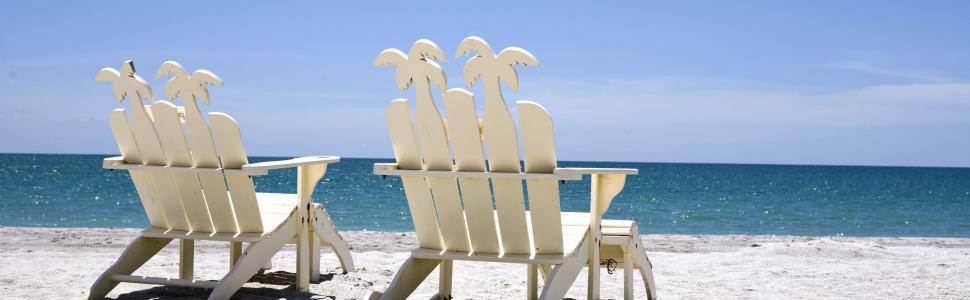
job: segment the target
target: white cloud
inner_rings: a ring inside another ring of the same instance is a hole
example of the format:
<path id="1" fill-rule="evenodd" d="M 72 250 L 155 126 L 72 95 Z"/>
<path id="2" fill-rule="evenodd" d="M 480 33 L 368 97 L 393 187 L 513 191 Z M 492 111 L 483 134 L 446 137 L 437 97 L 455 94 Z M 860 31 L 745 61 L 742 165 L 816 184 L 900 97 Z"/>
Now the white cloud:
<path id="1" fill-rule="evenodd" d="M 693 84 L 667 79 L 657 80 L 649 79 L 631 80 L 585 81 L 553 80 L 532 85 L 541 87 L 522 94 L 522 98 L 530 98 L 550 106 L 551 110 L 564 114 L 576 114 L 570 117 L 582 119 L 581 115 L 594 114 L 610 115 L 611 123 L 619 123 L 617 118 L 627 121 L 647 119 L 675 123 L 703 123 L 722 122 L 756 124 L 789 124 L 855 126 L 933 124 L 953 122 L 970 122 L 970 83 L 935 83 L 876 85 L 825 93 L 815 93 L 776 89 L 720 86 L 703 88 Z"/>
<path id="2" fill-rule="evenodd" d="M 938 72 L 922 70 L 900 70 L 883 67 L 869 62 L 861 61 L 840 61 L 828 65 L 828 67 L 835 69 L 856 71 L 870 74 L 890 77 L 900 79 L 936 82 L 942 82 L 953 81 L 949 77 Z"/>
<path id="3" fill-rule="evenodd" d="M 899 165 L 970 165 L 970 144 L 965 137 L 970 130 L 970 83 L 934 83 L 875 85 L 824 93 L 736 85 L 723 80 L 721 84 L 695 84 L 695 79 L 646 78 L 634 80 L 572 80 L 550 79 L 534 81 L 522 86 L 520 94 L 505 98 L 534 100 L 545 106 L 556 120 L 557 142 L 563 159 L 635 160 L 639 161 L 793 163 Z"/>

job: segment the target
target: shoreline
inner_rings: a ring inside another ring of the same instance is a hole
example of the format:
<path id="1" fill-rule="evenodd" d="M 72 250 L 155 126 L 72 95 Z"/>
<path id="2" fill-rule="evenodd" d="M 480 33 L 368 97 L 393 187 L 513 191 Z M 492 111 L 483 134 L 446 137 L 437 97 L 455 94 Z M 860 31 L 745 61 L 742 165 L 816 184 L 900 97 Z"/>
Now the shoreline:
<path id="1" fill-rule="evenodd" d="M 660 296 L 664 298 L 867 298 L 970 298 L 970 288 L 970 238 L 902 237 L 826 237 L 747 235 L 643 235 L 644 245 L 652 262 Z M 66 228 L 0 227 L 0 292 L 13 299 L 42 298 L 83 298 L 94 279 L 115 260 L 124 248 L 142 230 L 137 228 Z M 265 297 L 315 299 L 361 299 L 372 290 L 384 289 L 417 243 L 412 232 L 342 231 L 342 235 L 351 245 L 358 272 L 342 274 L 335 257 L 325 248 L 321 260 L 322 282 L 311 284 L 311 293 L 300 293 L 288 288 L 295 262 L 293 246 L 289 245 L 273 258 L 274 268 L 253 278 L 238 294 L 244 299 Z M 525 266 L 512 264 L 455 262 L 454 295 L 456 299 L 521 298 L 525 296 Z M 196 279 L 217 279 L 229 269 L 227 243 L 199 241 L 196 246 Z M 122 283 L 108 296 L 114 298 L 139 299 L 158 297 L 204 297 L 207 290 Z M 172 243 L 135 274 L 175 277 L 177 273 L 177 243 Z M 601 290 L 604 298 L 622 298 L 622 270 L 611 276 L 604 271 Z M 411 297 L 425 300 L 437 290 L 437 275 L 433 274 Z M 579 299 L 585 298 L 585 271 L 567 295 Z M 635 285 L 638 300 L 645 295 L 642 285 Z"/>

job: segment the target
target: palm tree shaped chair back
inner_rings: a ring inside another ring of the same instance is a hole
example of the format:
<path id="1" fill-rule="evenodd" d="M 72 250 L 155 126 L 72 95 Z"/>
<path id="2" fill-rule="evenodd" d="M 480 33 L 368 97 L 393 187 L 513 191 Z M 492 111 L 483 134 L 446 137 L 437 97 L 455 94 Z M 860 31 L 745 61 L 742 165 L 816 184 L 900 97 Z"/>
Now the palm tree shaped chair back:
<path id="1" fill-rule="evenodd" d="M 508 48 L 496 55 L 484 40 L 470 36 L 458 47 L 458 56 L 475 54 L 464 67 L 464 80 L 470 86 L 481 80 L 485 99 L 483 115 L 479 120 L 473 95 L 460 87 L 443 92 L 444 118 L 434 103 L 431 86 L 445 90 L 446 76 L 435 61 L 444 59 L 434 42 L 418 40 L 406 55 L 398 49 L 389 49 L 380 53 L 374 65 L 396 65 L 396 81 L 401 91 L 413 85 L 417 91 L 413 118 L 406 99 L 393 100 L 384 112 L 396 163 L 375 165 L 375 174 L 400 176 L 407 199 L 420 247 L 414 251 L 386 292 L 374 298 L 395 299 L 413 292 L 414 277 L 418 283 L 439 263 L 442 269 L 440 298 L 450 297 L 451 260 L 470 260 L 525 263 L 530 265 L 530 277 L 540 266 L 545 272 L 559 273 L 559 280 L 549 282 L 543 290 L 542 298 L 561 299 L 592 253 L 586 249 L 599 238 L 599 232 L 588 234 L 591 223 L 598 229 L 599 217 L 622 187 L 626 174 L 636 174 L 636 169 L 615 169 L 607 170 L 558 168 L 554 140 L 552 119 L 546 109 L 537 103 L 529 101 L 517 101 L 518 131 L 513 116 L 501 96 L 500 81 L 514 91 L 518 88 L 515 65 L 533 66 L 539 63 L 529 52 L 519 48 Z M 583 174 L 593 174 L 593 213 L 561 213 L 560 208 L 559 181 L 580 179 Z M 549 266 L 559 266 L 558 271 L 550 270 Z M 535 287 L 530 285 L 530 293 L 535 295 Z"/>
<path id="2" fill-rule="evenodd" d="M 112 268 L 105 272 L 92 289 L 91 297 L 102 296 L 121 281 L 215 288 L 211 298 L 229 297 L 247 278 L 246 273 L 258 271 L 279 248 L 293 239 L 298 245 L 303 261 L 298 263 L 298 287 L 305 288 L 311 278 L 319 276 L 319 254 L 317 249 L 322 241 L 334 248 L 346 272 L 354 270 L 348 247 L 336 231 L 326 211 L 320 204 L 312 203 L 310 196 L 318 180 L 324 175 L 327 164 L 339 162 L 339 158 L 334 156 L 306 157 L 288 160 L 250 164 L 242 140 L 238 124 L 230 115 L 216 112 L 209 113 L 207 121 L 196 102 L 210 103 L 206 85 L 222 85 L 221 79 L 209 71 L 201 70 L 189 74 L 176 61 L 165 62 L 158 71 L 159 78 L 168 74 L 175 75 L 166 83 L 165 94 L 172 101 L 179 95 L 185 103 L 184 108 L 165 100 L 156 101 L 150 105 L 144 105 L 143 101 L 152 99 L 152 92 L 146 82 L 135 73 L 133 61 L 126 61 L 119 70 L 104 68 L 97 75 L 95 80 L 111 82 L 118 101 L 129 100 L 131 116 L 123 109 L 116 109 L 110 113 L 109 122 L 121 156 L 104 159 L 104 169 L 127 169 L 151 225 L 141 233 L 139 240 L 151 241 L 150 255 L 126 252 Z M 227 274 L 228 284 L 192 281 L 192 242 L 197 239 L 231 242 L 231 261 L 234 273 Z M 172 239 L 179 239 L 181 243 L 180 280 L 140 278 L 128 275 Z M 267 175 L 270 169 L 298 167 L 297 194 L 257 193 L 251 176 Z M 257 264 L 244 262 L 243 241 L 252 244 L 246 253 L 266 256 Z"/>
<path id="3" fill-rule="evenodd" d="M 211 233 L 215 236 L 258 237 L 276 220 L 264 219 L 252 179 L 256 172 L 243 171 L 242 167 L 249 164 L 237 122 L 228 114 L 212 112 L 207 122 L 195 101 L 209 102 L 209 97 L 204 85 L 221 85 L 222 81 L 210 72 L 202 70 L 190 76 L 175 62 L 166 62 L 159 70 L 159 77 L 171 73 L 175 75 L 166 87 L 166 94 L 171 100 L 180 93 L 186 105 L 183 112 L 171 102 L 162 100 L 143 106 L 142 101 L 152 99 L 151 90 L 141 78 L 134 74 L 133 63 L 128 60 L 116 76 L 114 69 L 105 69 L 99 72 L 98 80 L 116 80 L 142 86 L 135 95 L 123 94 L 119 100 L 127 99 L 131 105 L 131 119 L 123 108 L 110 112 L 110 126 L 122 156 L 104 161 L 106 167 L 134 164 L 140 166 L 128 170 L 145 209 L 152 231 L 159 232 L 178 231 L 198 233 Z"/>
<path id="4" fill-rule="evenodd" d="M 151 93 L 145 84 L 145 93 L 126 96 L 131 104 L 131 120 L 123 108 L 111 111 L 110 124 L 121 155 L 120 160 L 107 160 L 106 164 L 122 163 L 161 167 L 209 169 L 213 172 L 163 172 L 133 169 L 129 171 L 153 230 L 163 232 L 170 230 L 205 233 L 258 235 L 264 232 L 264 221 L 261 216 L 252 179 L 244 174 L 233 175 L 229 170 L 239 170 L 248 163 L 237 123 L 226 113 L 210 113 L 211 128 L 195 102 L 201 100 L 208 103 L 208 93 L 195 94 L 188 91 L 183 92 L 183 99 L 191 99 L 197 95 L 199 99 L 185 102 L 184 114 L 170 101 L 159 101 L 144 107 L 141 101 L 151 100 Z M 178 91 L 179 81 L 189 81 L 183 69 L 177 71 L 167 91 L 171 99 Z M 220 79 L 207 71 L 191 77 L 207 80 L 199 82 L 199 86 L 206 84 L 222 85 Z M 122 68 L 126 81 L 139 80 L 128 61 Z M 174 69 L 167 64 L 159 72 L 167 72 Z"/>
<path id="5" fill-rule="evenodd" d="M 446 172 L 467 172 L 466 176 L 402 176 L 420 245 L 428 250 L 438 250 L 525 255 L 540 254 L 562 255 L 564 242 L 562 237 L 557 180 L 565 178 L 551 173 L 556 167 L 555 151 L 552 139 L 551 119 L 545 109 L 533 102 L 519 102 L 520 122 L 523 126 L 523 148 L 530 194 L 530 213 L 526 212 L 520 168 L 516 129 L 512 116 L 502 100 L 489 98 L 498 87 L 497 74 L 486 73 L 486 100 L 484 118 L 480 124 L 472 94 L 462 89 L 447 90 L 442 99 L 447 116 L 445 123 L 431 96 L 427 81 L 444 88 L 444 74 L 432 59 L 440 59 L 441 55 L 426 41 L 418 41 L 403 61 L 417 66 L 419 74 L 411 78 L 398 75 L 398 81 L 413 82 L 418 94 L 414 120 L 405 99 L 394 100 L 385 111 L 397 170 L 420 170 Z M 397 72 L 407 74 L 409 65 L 399 64 Z M 492 188 L 495 194 L 496 208 L 492 208 Z M 381 57 L 397 51 L 388 49 Z"/>

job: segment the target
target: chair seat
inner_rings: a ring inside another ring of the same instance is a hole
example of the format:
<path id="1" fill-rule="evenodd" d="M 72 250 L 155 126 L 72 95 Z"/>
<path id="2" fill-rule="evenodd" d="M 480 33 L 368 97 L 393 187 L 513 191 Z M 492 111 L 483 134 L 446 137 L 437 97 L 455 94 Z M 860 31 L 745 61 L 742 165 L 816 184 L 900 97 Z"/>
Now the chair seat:
<path id="1" fill-rule="evenodd" d="M 590 219 L 590 214 L 582 212 L 561 212 L 564 253 L 560 254 L 541 254 L 537 255 L 521 254 L 508 254 L 502 255 L 495 253 L 471 253 L 459 251 L 445 251 L 434 249 L 420 248 L 412 251 L 412 256 L 419 258 L 464 260 L 521 263 L 558 263 L 575 252 L 586 237 L 586 232 Z M 614 237 L 630 237 L 638 235 L 635 221 L 629 220 L 601 220 L 602 235 Z M 531 215 L 526 210 L 526 220 L 531 225 Z"/>
<path id="2" fill-rule="evenodd" d="M 586 228 L 588 228 L 590 219 L 590 213 L 580 212 L 561 212 L 561 217 L 563 229 L 564 249 L 573 249 L 580 244 L 585 236 Z M 636 222 L 631 220 L 601 220 L 601 235 L 606 236 L 631 236 L 636 234 Z M 527 221 L 531 219 L 529 212 L 526 212 Z"/>
<path id="3" fill-rule="evenodd" d="M 299 200 L 296 194 L 268 193 L 256 193 L 257 202 L 262 220 L 264 230 L 264 234 L 274 231 L 277 227 L 285 221 L 299 204 Z"/>
<path id="4" fill-rule="evenodd" d="M 638 233 L 634 232 L 636 227 L 636 222 L 631 220 L 616 220 L 602 219 L 601 224 L 602 230 L 601 234 L 604 236 L 630 236 Z M 590 213 L 580 212 L 561 212 L 563 226 L 588 226 L 590 217 Z"/>
<path id="5" fill-rule="evenodd" d="M 156 227 L 150 227 L 144 230 L 141 235 L 147 237 L 151 237 L 181 239 L 192 239 L 205 240 L 228 241 L 253 242 L 261 240 L 264 236 L 275 231 L 290 217 L 294 210 L 299 204 L 299 200 L 296 194 L 268 193 L 256 193 L 257 203 L 259 209 L 264 232 L 260 233 L 252 232 L 245 233 L 225 232 L 200 232 L 182 231 Z M 314 206 L 321 206 L 315 203 Z"/>

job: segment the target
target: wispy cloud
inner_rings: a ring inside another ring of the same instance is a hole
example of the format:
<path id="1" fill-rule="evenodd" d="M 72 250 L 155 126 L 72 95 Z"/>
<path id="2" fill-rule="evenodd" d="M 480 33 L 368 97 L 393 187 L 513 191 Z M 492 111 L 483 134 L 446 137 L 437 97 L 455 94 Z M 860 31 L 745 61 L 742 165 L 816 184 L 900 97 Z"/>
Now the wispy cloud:
<path id="1" fill-rule="evenodd" d="M 278 98 L 323 100 L 356 101 L 375 98 L 376 95 L 361 93 L 304 89 L 300 90 L 296 89 L 265 88 L 253 87 L 234 87 L 232 92 L 227 92 L 227 96 L 243 97 L 250 98 L 264 98 L 269 97 Z M 354 102 L 347 102 L 348 106 L 353 106 Z"/>
<path id="2" fill-rule="evenodd" d="M 681 83 L 669 78 L 658 80 L 645 78 L 628 80 L 542 80 L 541 89 L 524 92 L 521 96 L 556 106 L 556 110 L 580 114 L 600 112 L 618 117 L 629 117 L 630 121 L 647 118 L 661 121 L 711 123 L 724 122 L 783 125 L 788 124 L 853 126 L 927 124 L 936 124 L 950 122 L 970 122 L 970 83 L 961 82 L 874 85 L 823 93 L 784 89 L 725 85 L 702 87 L 689 83 Z"/>
<path id="3" fill-rule="evenodd" d="M 688 79 L 683 82 L 668 78 L 658 80 L 643 78 L 626 80 L 582 80 L 544 79 L 530 83 L 531 89 L 522 89 L 521 94 L 508 96 L 509 104 L 514 98 L 538 101 L 548 109 L 556 121 L 557 142 L 562 158 L 591 159 L 591 153 L 608 156 L 615 160 L 787 163 L 905 165 L 970 165 L 965 153 L 970 150 L 970 143 L 958 142 L 970 127 L 970 82 L 951 82 L 873 85 L 821 93 L 794 89 L 726 84 L 701 86 Z"/>
<path id="4" fill-rule="evenodd" d="M 936 82 L 944 82 L 953 81 L 953 79 L 939 72 L 924 70 L 906 70 L 889 68 L 872 63 L 863 61 L 837 61 L 827 66 L 834 69 L 856 71 L 874 75 L 884 76 L 902 79 Z"/>

